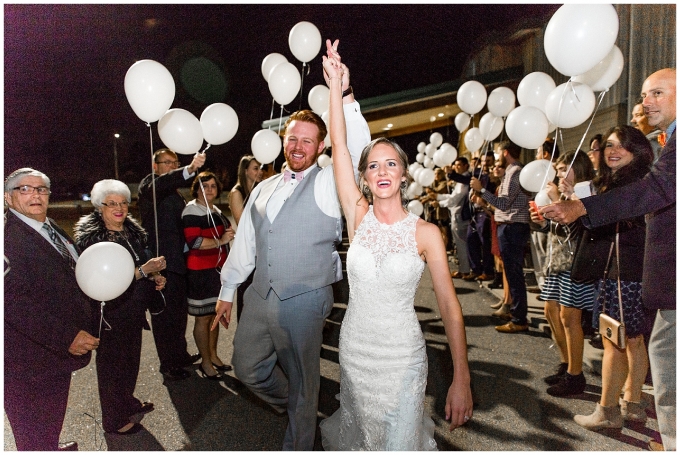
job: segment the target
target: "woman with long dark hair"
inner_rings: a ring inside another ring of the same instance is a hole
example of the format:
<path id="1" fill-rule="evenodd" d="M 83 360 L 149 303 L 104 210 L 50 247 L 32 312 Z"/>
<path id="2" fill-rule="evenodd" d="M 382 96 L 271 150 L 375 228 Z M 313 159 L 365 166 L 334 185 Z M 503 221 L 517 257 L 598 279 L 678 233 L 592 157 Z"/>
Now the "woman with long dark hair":
<path id="1" fill-rule="evenodd" d="M 641 392 L 648 369 L 648 358 L 643 336 L 651 331 L 642 303 L 642 274 L 645 239 L 645 218 L 641 216 L 601 227 L 587 232 L 591 238 L 612 245 L 618 239 L 619 248 L 614 248 L 610 260 L 605 257 L 597 258 L 601 264 L 609 262 L 606 279 L 603 271 L 594 271 L 592 278 L 598 280 L 597 296 L 593 310 L 593 327 L 599 329 L 599 317 L 604 305 L 607 315 L 625 324 L 626 346 L 621 348 L 603 336 L 604 352 L 602 371 L 602 393 L 600 401 L 591 415 L 578 415 L 573 418 L 579 425 L 592 430 L 612 428 L 622 428 L 624 420 L 645 422 L 647 417 L 641 401 Z M 599 174 L 593 182 L 598 193 L 603 193 L 642 179 L 649 171 L 654 157 L 650 143 L 640 131 L 633 127 L 625 125 L 610 129 L 603 137 L 605 141 Z M 619 305 L 623 306 L 623 321 L 621 321 Z M 618 396 L 624 388 L 624 396 L 620 401 Z M 584 247 L 583 240 L 579 248 Z M 619 303 L 619 285 L 621 298 Z"/>

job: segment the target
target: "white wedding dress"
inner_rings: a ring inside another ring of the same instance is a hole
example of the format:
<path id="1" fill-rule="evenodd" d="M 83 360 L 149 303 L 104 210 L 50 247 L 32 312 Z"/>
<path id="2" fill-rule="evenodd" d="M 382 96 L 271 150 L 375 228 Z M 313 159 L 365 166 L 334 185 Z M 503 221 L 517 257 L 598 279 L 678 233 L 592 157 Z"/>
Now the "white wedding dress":
<path id="1" fill-rule="evenodd" d="M 416 224 L 419 218 L 411 213 L 403 220 L 392 225 L 382 224 L 375 218 L 372 205 L 358 228 L 347 254 L 347 268 L 350 290 L 348 307 L 341 326 L 339 346 L 340 382 L 340 407 L 333 415 L 321 422 L 322 442 L 325 450 L 403 450 L 416 451 L 437 449 L 434 437 L 434 422 L 424 408 L 424 401 L 428 369 L 425 342 L 414 308 L 414 296 L 424 269 L 424 263 L 418 253 L 415 237 Z"/>

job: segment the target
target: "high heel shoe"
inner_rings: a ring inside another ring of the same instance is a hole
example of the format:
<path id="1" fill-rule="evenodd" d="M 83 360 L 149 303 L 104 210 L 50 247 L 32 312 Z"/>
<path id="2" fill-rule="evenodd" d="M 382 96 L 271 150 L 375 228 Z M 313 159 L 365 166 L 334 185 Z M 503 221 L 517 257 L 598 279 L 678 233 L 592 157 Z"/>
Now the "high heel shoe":
<path id="1" fill-rule="evenodd" d="M 199 369 L 203 375 L 204 378 L 211 380 L 218 380 L 222 379 L 221 375 L 218 373 L 214 375 L 209 375 L 207 374 L 202 366 L 203 365 L 199 365 Z"/>
<path id="2" fill-rule="evenodd" d="M 495 309 L 500 309 L 503 304 L 504 304 L 504 300 L 502 299 L 495 304 L 490 305 L 490 308 Z"/>
<path id="3" fill-rule="evenodd" d="M 141 424 L 137 423 L 135 423 L 128 429 L 123 431 L 119 430 L 112 431 L 107 433 L 117 434 L 123 436 L 131 435 L 137 433 L 143 428 Z"/>
<path id="4" fill-rule="evenodd" d="M 217 365 L 213 363 L 213 367 L 219 372 L 227 372 L 232 370 L 234 368 L 230 365 L 228 365 L 224 364 L 220 366 Z"/>

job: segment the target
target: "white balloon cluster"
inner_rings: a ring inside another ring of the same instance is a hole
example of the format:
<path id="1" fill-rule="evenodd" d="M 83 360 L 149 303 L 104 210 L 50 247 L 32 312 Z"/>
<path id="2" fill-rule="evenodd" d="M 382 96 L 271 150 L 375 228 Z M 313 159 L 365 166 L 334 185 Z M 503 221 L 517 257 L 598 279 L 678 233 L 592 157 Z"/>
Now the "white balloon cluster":
<path id="1" fill-rule="evenodd" d="M 179 154 L 195 154 L 201 149 L 204 140 L 211 145 L 217 145 L 225 143 L 232 139 L 237 132 L 239 123 L 237 113 L 225 103 L 213 103 L 203 111 L 200 122 L 192 113 L 183 109 L 170 109 L 175 95 L 175 86 L 173 77 L 164 65 L 152 60 L 141 60 L 132 65 L 127 71 L 124 82 L 125 93 L 129 103 L 135 113 L 141 120 L 150 123 L 158 121 L 158 133 L 164 145 Z"/>
<path id="2" fill-rule="evenodd" d="M 407 206 L 409 210 L 419 216 L 422 214 L 423 208 L 422 204 L 416 198 L 422 194 L 423 188 L 432 185 L 435 179 L 434 168 L 450 165 L 456 160 L 458 152 L 455 147 L 449 143 L 444 143 L 441 133 L 436 132 L 431 134 L 429 143 L 420 142 L 417 147 L 418 153 L 416 157 L 416 162 L 410 164 L 408 170 L 414 181 L 408 187 L 406 193 L 408 198 L 412 199 Z"/>

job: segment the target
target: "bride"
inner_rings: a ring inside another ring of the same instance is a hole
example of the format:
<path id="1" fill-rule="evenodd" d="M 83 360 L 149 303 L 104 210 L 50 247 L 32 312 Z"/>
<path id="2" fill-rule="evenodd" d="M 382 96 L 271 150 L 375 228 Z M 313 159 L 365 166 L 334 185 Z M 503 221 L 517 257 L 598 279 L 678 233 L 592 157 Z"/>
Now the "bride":
<path id="1" fill-rule="evenodd" d="M 347 270 L 350 287 L 350 298 L 341 329 L 339 348 L 340 378 L 340 409 L 320 423 L 324 450 L 435 450 L 434 423 L 424 405 L 427 376 L 427 360 L 425 342 L 414 308 L 414 296 L 425 265 L 428 265 L 454 365 L 454 377 L 446 397 L 445 418 L 450 421 L 450 431 L 463 424 L 472 416 L 472 400 L 462 311 L 451 280 L 445 246 L 437 226 L 426 222 L 405 209 L 405 189 L 409 182 L 407 156 L 397 144 L 385 138 L 374 139 L 363 151 L 358 165 L 360 188 L 356 183 L 346 140 L 346 130 L 342 101 L 343 78 L 346 86 L 350 74 L 337 53 L 338 41 L 327 40 L 327 55 L 322 60 L 330 88 L 329 121 L 335 179 L 351 242 L 347 257 Z"/>

